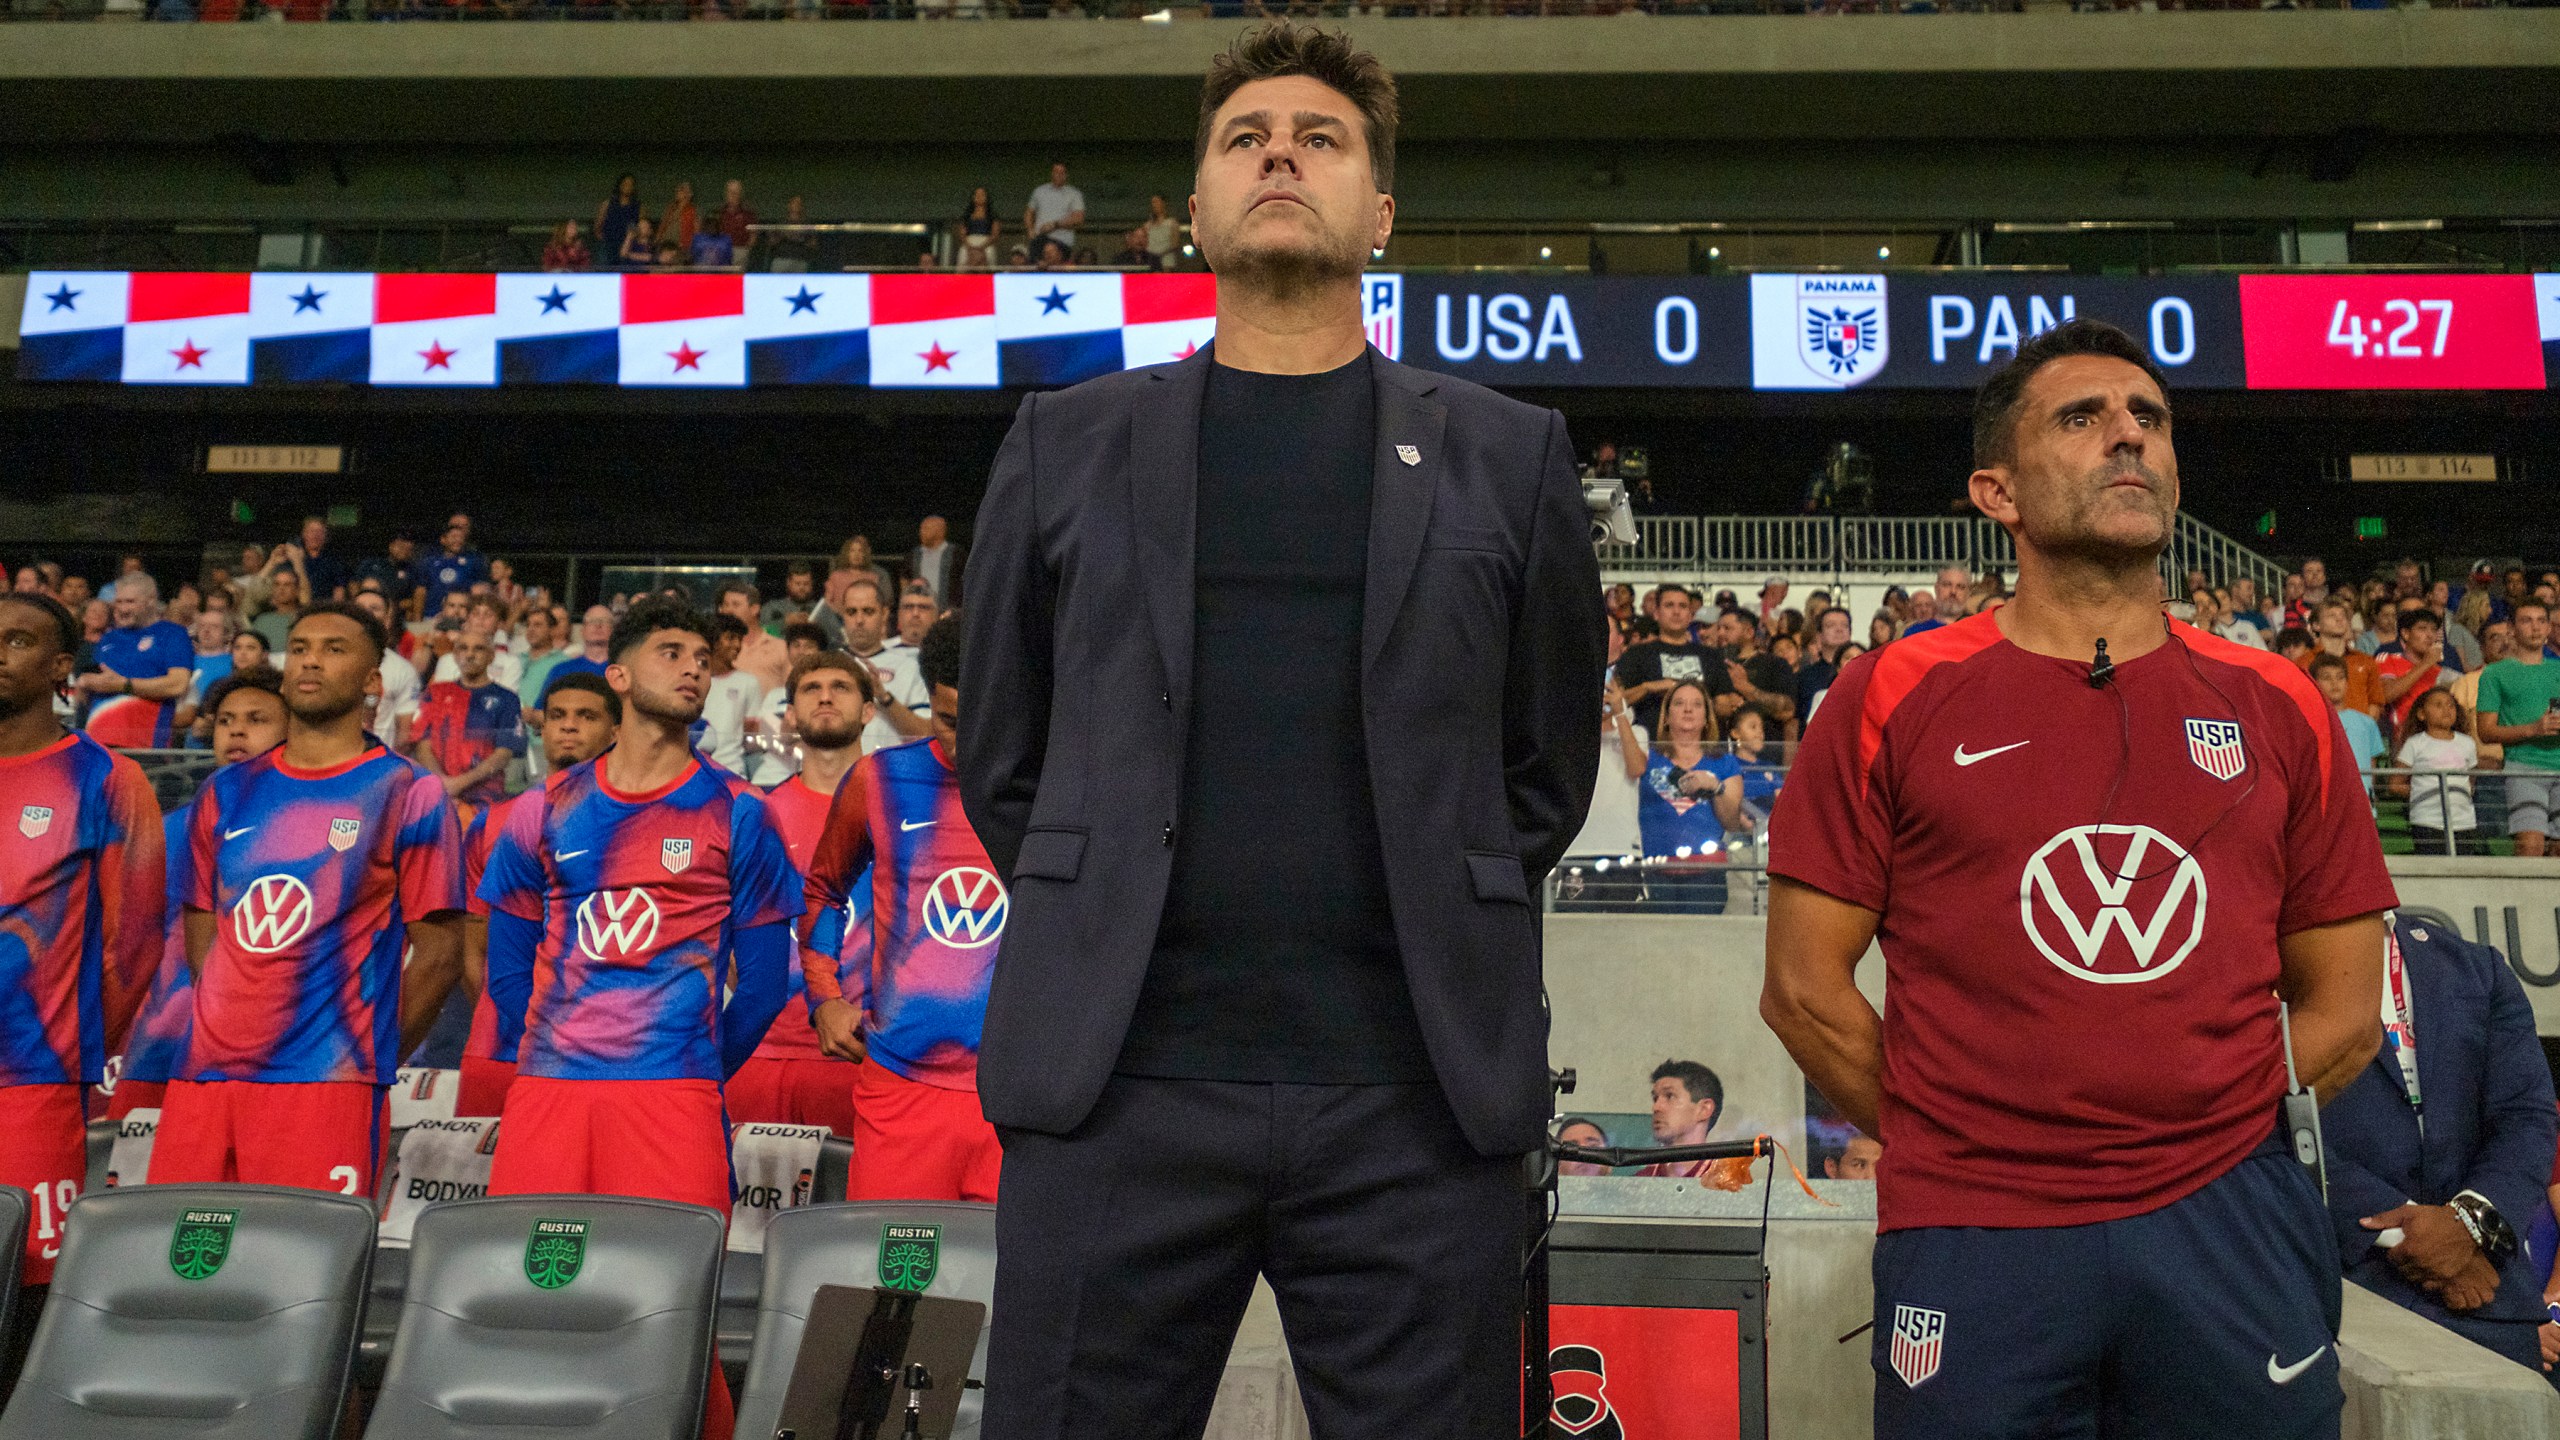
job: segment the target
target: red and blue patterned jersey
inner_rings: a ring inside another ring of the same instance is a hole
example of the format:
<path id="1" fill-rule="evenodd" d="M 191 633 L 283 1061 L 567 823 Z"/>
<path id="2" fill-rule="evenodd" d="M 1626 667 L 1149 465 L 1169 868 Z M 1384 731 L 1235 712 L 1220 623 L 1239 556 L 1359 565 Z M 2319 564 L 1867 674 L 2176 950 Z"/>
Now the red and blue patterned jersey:
<path id="1" fill-rule="evenodd" d="M 491 846 L 506 823 L 507 812 L 522 804 L 540 805 L 542 792 L 538 787 L 475 814 L 463 837 L 466 913 L 485 920 L 489 906 L 479 895 Z M 473 1010 L 470 1028 L 462 1054 L 467 1058 L 488 1059 L 511 1063 L 516 1061 L 521 1035 L 511 1033 L 501 1039 L 496 1007 L 487 988 L 484 975 Z"/>
<path id="2" fill-rule="evenodd" d="M 479 894 L 490 908 L 542 926 L 519 1054 L 520 1075 L 573 1079 L 723 1079 L 720 1024 L 723 982 L 737 931 L 791 920 L 801 913 L 800 884 L 759 791 L 698 754 L 679 777 L 654 792 L 628 795 L 613 789 L 596 760 L 553 776 L 536 804 L 511 805 L 492 845 Z"/>
<path id="3" fill-rule="evenodd" d="M 377 746 L 338 766 L 307 771 L 288 764 L 281 748 L 214 772 L 198 795 L 189 832 L 193 871 L 186 908 L 213 913 L 216 934 L 198 972 L 192 1032 L 181 1080 L 390 1084 L 399 1060 L 400 979 L 407 924 L 462 908 L 459 828 L 440 781 L 421 766 Z"/>
<path id="4" fill-rule="evenodd" d="M 0 896 L 0 1085 L 99 1083 L 109 1051 L 120 1047 L 159 957 L 165 887 L 163 843 L 156 796 L 137 765 L 83 735 L 68 735 L 40 750 L 0 761 Z"/>
<path id="5" fill-rule="evenodd" d="M 180 1071 L 191 1029 L 193 982 L 184 940 L 183 912 L 192 877 L 191 852 L 188 840 L 193 801 L 163 817 L 163 837 L 167 866 L 163 936 L 156 972 L 127 1037 L 119 1082 L 164 1083 Z"/>
<path id="6" fill-rule="evenodd" d="M 490 682 L 471 688 L 451 681 L 431 684 L 411 728 L 413 737 L 432 746 L 438 768 L 447 776 L 461 774 L 503 747 L 521 756 L 527 750 L 527 736 L 519 698 L 511 689 Z M 473 806 L 488 807 L 508 798 L 503 772 L 488 776 L 455 798 Z"/>
<path id="7" fill-rule="evenodd" d="M 813 790 L 796 774 L 765 791 L 768 811 L 794 866 L 805 874 L 815 857 L 833 801 L 832 795 Z M 754 1054 L 759 1059 L 826 1059 L 811 1021 L 814 1008 L 807 995 L 803 970 L 795 965 L 791 975 L 788 1001 Z M 870 899 L 867 886 L 856 884 L 851 888 L 851 905 L 839 918 L 848 938 L 859 937 L 862 965 L 868 965 Z"/>
<path id="8" fill-rule="evenodd" d="M 841 910 L 857 878 L 869 868 L 873 903 L 871 952 L 831 941 L 829 924 L 805 922 L 804 973 L 813 1004 L 839 996 L 863 1008 L 870 1058 L 903 1078 L 948 1089 L 974 1089 L 978 1051 L 994 964 L 1008 909 L 1007 893 L 962 810 L 956 772 L 936 740 L 879 749 L 861 759 L 839 789 L 806 884 L 811 915 Z"/>

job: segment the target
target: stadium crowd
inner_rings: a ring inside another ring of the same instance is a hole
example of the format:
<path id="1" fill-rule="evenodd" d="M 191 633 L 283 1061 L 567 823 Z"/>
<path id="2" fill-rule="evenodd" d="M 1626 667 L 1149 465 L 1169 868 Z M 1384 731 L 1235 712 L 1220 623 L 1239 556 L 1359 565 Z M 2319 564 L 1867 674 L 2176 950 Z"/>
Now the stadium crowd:
<path id="1" fill-rule="evenodd" d="M 1168 20 L 1176 13 L 1210 19 L 1492 17 L 1760 14 L 1870 14 L 2007 13 L 2025 9 L 2024 0 L 1412 0 L 1384 4 L 1361 0 L 1198 0 L 1175 7 L 1148 0 L 26 0 L 12 9 L 18 18 L 141 18 L 165 22 L 469 20 L 634 20 L 643 21 L 963 19 Z M 2386 0 L 2126 0 L 2072 0 L 2076 11 L 2349 8 L 2392 9 Z M 2485 0 L 2437 0 L 2457 7 Z"/>

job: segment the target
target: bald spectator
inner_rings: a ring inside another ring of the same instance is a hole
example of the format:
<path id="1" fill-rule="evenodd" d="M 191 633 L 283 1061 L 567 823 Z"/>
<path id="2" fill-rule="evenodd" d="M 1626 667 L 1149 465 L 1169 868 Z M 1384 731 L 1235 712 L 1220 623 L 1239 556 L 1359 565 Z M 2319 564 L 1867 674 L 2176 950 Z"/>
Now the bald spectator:
<path id="1" fill-rule="evenodd" d="M 918 543 L 908 556 L 908 573 L 913 579 L 923 581 L 939 610 L 959 609 L 962 605 L 962 580 L 966 554 L 965 548 L 949 538 L 947 521 L 941 515 L 927 515 L 919 526 Z"/>
<path id="2" fill-rule="evenodd" d="M 87 697 L 88 715 L 84 726 L 99 744 L 120 747 L 169 747 L 173 742 L 175 711 L 193 681 L 194 645 L 186 630 L 162 618 L 157 584 L 149 574 L 137 571 L 119 577 L 110 611 L 113 626 L 97 636 L 90 655 L 93 668 L 77 676 L 75 687 Z"/>
<path id="3" fill-rule="evenodd" d="M 1939 628 L 1948 622 L 1940 616 L 1935 591 L 1920 591 L 1909 596 L 1906 602 L 1909 618 L 1901 633 L 1905 636 L 1914 635 Z"/>

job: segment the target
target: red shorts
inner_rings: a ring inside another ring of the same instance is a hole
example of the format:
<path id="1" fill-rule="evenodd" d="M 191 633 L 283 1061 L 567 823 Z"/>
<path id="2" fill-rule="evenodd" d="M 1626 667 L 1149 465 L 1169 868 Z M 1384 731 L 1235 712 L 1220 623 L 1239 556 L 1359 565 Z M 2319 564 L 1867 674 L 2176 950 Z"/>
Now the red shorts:
<path id="1" fill-rule="evenodd" d="M 30 1198 L 29 1224 L 20 1279 L 22 1285 L 49 1284 L 59 1252 L 64 1214 L 84 1189 L 87 1169 L 85 1087 L 78 1084 L 31 1084 L 0 1087 L 0 1183 L 26 1189 Z"/>
<path id="2" fill-rule="evenodd" d="M 762 1123 L 824 1126 L 840 1138 L 852 1139 L 855 1123 L 854 1089 L 858 1066 L 831 1058 L 750 1058 L 724 1086 L 728 1115 L 733 1123 Z"/>
<path id="3" fill-rule="evenodd" d="M 519 1075 L 508 1090 L 489 1185 L 489 1195 L 585 1193 L 651 1198 L 709 1207 L 727 1216 L 734 1195 L 720 1087 L 709 1080 L 577 1080 Z"/>
<path id="4" fill-rule="evenodd" d="M 945 1089 L 901 1078 L 875 1062 L 859 1066 L 853 1096 L 856 1118 L 853 1154 L 848 1181 L 848 1200 L 955 1200 L 993 1203 L 997 1198 L 1002 1152 L 993 1127 L 984 1119 L 977 1091 Z"/>
<path id="5" fill-rule="evenodd" d="M 119 1083 L 109 1099 L 107 1118 L 120 1121 L 135 1109 L 161 1108 L 165 1102 L 166 1082 L 145 1082 L 126 1080 Z"/>
<path id="6" fill-rule="evenodd" d="M 237 1183 L 285 1186 L 372 1198 L 382 1162 L 386 1131 L 386 1087 L 359 1082 L 168 1082 L 147 1180 L 154 1184 Z"/>
<path id="7" fill-rule="evenodd" d="M 501 1116 L 509 1088 L 517 1073 L 517 1063 L 465 1054 L 460 1060 L 455 1114 L 457 1118 Z"/>

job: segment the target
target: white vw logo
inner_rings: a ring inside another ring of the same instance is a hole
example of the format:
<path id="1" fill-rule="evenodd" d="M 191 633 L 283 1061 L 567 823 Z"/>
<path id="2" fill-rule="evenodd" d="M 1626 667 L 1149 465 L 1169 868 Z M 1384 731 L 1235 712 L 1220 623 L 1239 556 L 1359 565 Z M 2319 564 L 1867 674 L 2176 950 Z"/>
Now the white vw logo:
<path id="1" fill-rule="evenodd" d="M 2058 968 L 2080 979 L 2103 984 L 2140 983 L 2159 979 L 2177 968 L 2200 941 L 2206 919 L 2207 883 L 2199 862 L 2155 828 L 2137 825 L 2075 826 L 2054 836 L 2030 858 L 2021 877 L 2020 902 L 2023 927 L 2039 951 Z M 2142 881 L 2151 909 L 2138 923 L 2132 910 L 2135 883 Z M 2048 938 L 2048 927 L 2059 931 L 2070 955 Z M 2077 864 L 2054 864 L 2057 854 L 2077 857 Z M 2122 932 L 2121 948 L 2109 947 L 2110 936 Z M 2101 852 L 2121 850 L 2111 865 Z"/>
<path id="2" fill-rule="evenodd" d="M 999 879 L 989 871 L 972 867 L 948 870 L 937 876 L 924 900 L 925 925 L 935 939 L 957 948 L 974 949 L 992 943 L 1002 934 L 1009 900 Z"/>
<path id="3" fill-rule="evenodd" d="M 636 888 L 620 891 L 591 892 L 578 908 L 576 920 L 579 949 L 589 957 L 598 960 L 622 959 L 649 954 L 656 940 L 660 917 L 658 907 L 645 889 Z"/>
<path id="4" fill-rule="evenodd" d="M 252 881 L 232 909 L 233 940 L 243 949 L 258 954 L 273 954 L 299 941 L 310 929 L 314 913 L 314 898 L 304 882 L 291 874 L 270 874 Z"/>

